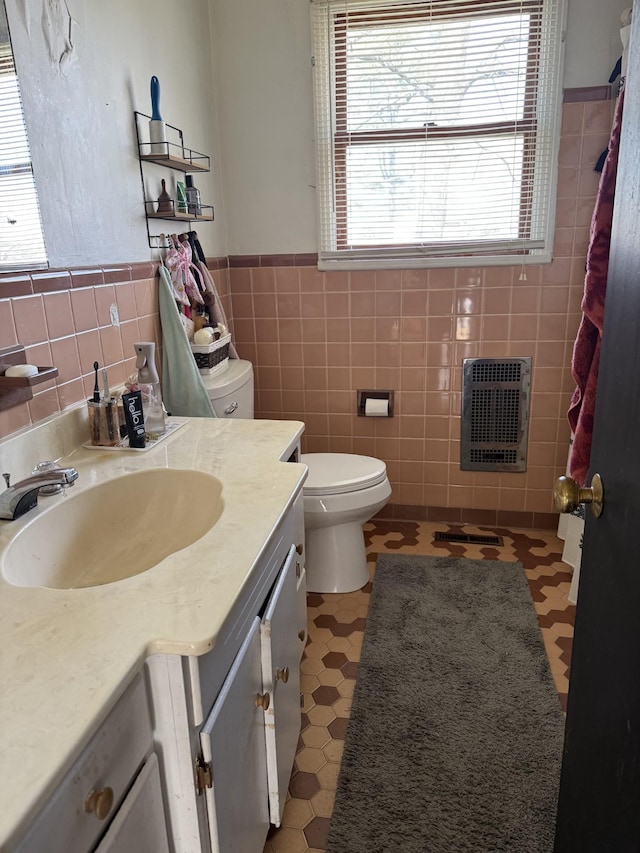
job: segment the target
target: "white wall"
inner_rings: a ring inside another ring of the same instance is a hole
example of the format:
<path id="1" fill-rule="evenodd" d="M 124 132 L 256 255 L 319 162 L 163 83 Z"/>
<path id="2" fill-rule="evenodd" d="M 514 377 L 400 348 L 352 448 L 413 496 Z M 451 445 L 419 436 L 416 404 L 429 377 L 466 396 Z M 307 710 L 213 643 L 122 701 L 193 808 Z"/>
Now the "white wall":
<path id="1" fill-rule="evenodd" d="M 311 61 L 310 15 L 308 0 L 213 0 L 213 49 L 221 143 L 221 157 L 229 238 L 229 254 L 254 254 L 315 252 L 317 247 L 315 221 L 315 174 Z"/>
<path id="2" fill-rule="evenodd" d="M 313 252 L 317 250 L 315 204 L 311 70 L 310 16 L 308 0 L 211 0 L 214 13 L 214 61 L 217 83 L 223 171 L 230 254 Z M 569 0 L 564 87 L 604 85 L 620 53 L 619 18 L 621 10 L 631 4 L 631 0 Z"/>
<path id="3" fill-rule="evenodd" d="M 184 129 L 186 145 L 213 155 L 213 171 L 196 179 L 204 201 L 216 206 L 216 223 L 197 225 L 207 255 L 314 252 L 316 248 L 315 184 L 309 0 L 119 0 L 66 0 L 75 20 L 74 63 L 63 74 L 50 61 L 41 20 L 43 8 L 59 5 L 42 0 L 5 0 L 22 91 L 51 267 L 145 260 L 156 255 L 147 245 L 132 110 L 150 113 L 149 80 L 154 73 L 160 78 L 163 119 Z M 619 14 L 632 0 L 569 0 L 565 87 L 604 85 L 619 54 Z M 177 173 L 147 167 L 149 197 L 158 197 L 162 175 L 176 179 Z M 158 232 L 172 223 L 158 223 Z"/>
<path id="4" fill-rule="evenodd" d="M 621 44 L 619 36 L 620 22 L 620 12 L 633 5 L 631 0 L 574 0 L 569 0 L 564 84 L 566 88 L 603 85 L 607 83 L 610 74 L 621 53 Z"/>
<path id="5" fill-rule="evenodd" d="M 97 3 L 90 0 L 66 0 L 75 22 L 72 62 L 64 72 L 51 60 L 42 20 L 44 7 L 66 6 L 38 0 L 5 0 L 21 89 L 50 263 L 52 267 L 144 260 L 158 255 L 149 248 L 143 214 L 143 196 L 135 144 L 134 109 L 151 114 L 149 87 L 151 75 L 158 75 L 161 87 L 161 113 L 166 122 L 183 128 L 186 145 L 214 156 L 213 171 L 196 179 L 204 202 L 216 205 L 216 223 L 197 225 L 207 255 L 226 254 L 215 131 L 208 0 L 191 0 L 188 4 L 174 0 L 111 0 Z M 149 198 L 158 197 L 162 176 L 173 182 L 180 174 L 152 166 L 147 168 Z M 153 222 L 155 232 L 184 229 L 179 223 Z"/>

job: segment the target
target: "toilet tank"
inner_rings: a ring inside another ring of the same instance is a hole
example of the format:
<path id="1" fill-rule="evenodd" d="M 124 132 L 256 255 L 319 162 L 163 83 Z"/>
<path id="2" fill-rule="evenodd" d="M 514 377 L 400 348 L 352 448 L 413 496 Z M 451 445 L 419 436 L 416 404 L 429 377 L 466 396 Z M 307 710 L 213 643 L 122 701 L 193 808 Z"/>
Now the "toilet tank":
<path id="1" fill-rule="evenodd" d="M 238 359 L 230 359 L 228 369 L 222 373 L 214 376 L 201 375 L 217 417 L 226 418 L 253 419 L 254 415 L 254 387 L 252 363 L 246 360 Z"/>

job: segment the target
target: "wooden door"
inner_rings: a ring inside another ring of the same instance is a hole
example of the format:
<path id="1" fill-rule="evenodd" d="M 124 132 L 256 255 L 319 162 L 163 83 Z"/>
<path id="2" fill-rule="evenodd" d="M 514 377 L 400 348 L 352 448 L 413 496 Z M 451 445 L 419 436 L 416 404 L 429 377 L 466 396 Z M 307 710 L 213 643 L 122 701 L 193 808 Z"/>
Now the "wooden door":
<path id="1" fill-rule="evenodd" d="M 630 853 L 640 850 L 640 561 L 636 536 L 640 526 L 640 13 L 633 21 L 618 170 L 591 467 L 602 476 L 604 487 L 604 512 L 598 519 L 587 513 L 572 661 L 565 743 L 555 843 L 555 853 Z"/>

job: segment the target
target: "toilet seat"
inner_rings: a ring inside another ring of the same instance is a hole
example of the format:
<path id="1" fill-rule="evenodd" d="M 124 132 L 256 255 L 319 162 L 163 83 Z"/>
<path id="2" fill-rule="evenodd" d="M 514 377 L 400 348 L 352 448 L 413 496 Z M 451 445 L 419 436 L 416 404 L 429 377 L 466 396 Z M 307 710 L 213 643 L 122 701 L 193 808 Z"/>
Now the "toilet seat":
<path id="1" fill-rule="evenodd" d="M 383 483 L 387 477 L 385 462 L 372 457 L 352 454 L 334 453 L 313 453 L 311 454 L 302 454 L 300 461 L 308 466 L 309 472 L 303 487 L 303 493 L 307 496 L 321 496 L 353 493 Z"/>

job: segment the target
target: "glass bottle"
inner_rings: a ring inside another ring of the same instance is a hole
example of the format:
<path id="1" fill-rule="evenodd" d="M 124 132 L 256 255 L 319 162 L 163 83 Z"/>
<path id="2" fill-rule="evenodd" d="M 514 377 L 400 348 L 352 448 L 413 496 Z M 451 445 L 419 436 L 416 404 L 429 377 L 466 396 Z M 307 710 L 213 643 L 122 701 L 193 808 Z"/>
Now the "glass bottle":
<path id="1" fill-rule="evenodd" d="M 202 211 L 200 192 L 193 184 L 193 177 L 190 175 L 185 175 L 187 204 L 188 213 L 195 216 L 200 216 Z"/>

